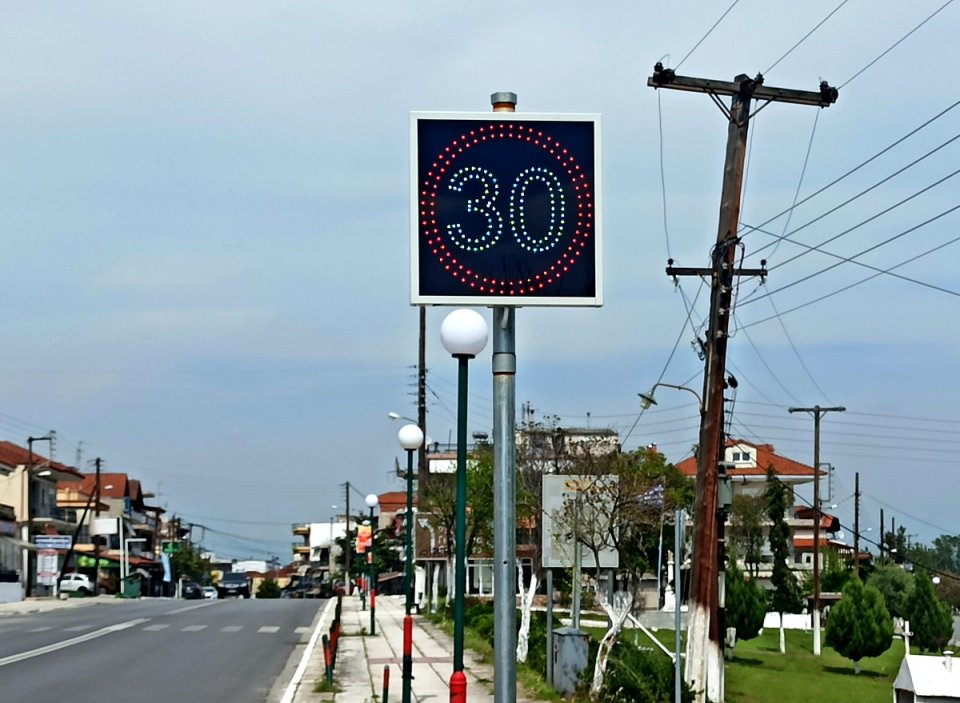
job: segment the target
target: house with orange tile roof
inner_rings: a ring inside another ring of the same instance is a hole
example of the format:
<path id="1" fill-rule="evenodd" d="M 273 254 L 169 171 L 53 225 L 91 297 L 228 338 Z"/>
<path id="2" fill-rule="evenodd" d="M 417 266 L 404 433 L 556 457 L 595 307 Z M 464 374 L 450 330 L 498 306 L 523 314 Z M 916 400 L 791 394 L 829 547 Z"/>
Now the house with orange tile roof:
<path id="1" fill-rule="evenodd" d="M 792 568 L 798 572 L 813 570 L 813 542 L 814 512 L 811 506 L 804 503 L 797 504 L 796 487 L 812 483 L 816 474 L 814 468 L 776 453 L 773 444 L 756 444 L 743 439 L 727 439 L 724 454 L 724 467 L 730 483 L 734 499 L 738 496 L 763 496 L 766 486 L 768 469 L 772 469 L 774 474 L 789 490 L 793 507 L 789 509 L 786 521 L 793 534 L 793 559 Z M 830 547 L 844 554 L 852 548 L 837 539 L 841 529 L 839 519 L 821 511 L 820 548 Z M 772 560 L 769 547 L 765 545 L 758 577 L 762 583 L 769 579 Z M 690 457 L 675 465 L 683 474 L 692 478 L 696 477 L 696 457 Z M 827 473 L 821 469 L 819 473 L 821 480 Z M 731 525 L 728 518 L 727 529 Z"/>
<path id="2" fill-rule="evenodd" d="M 0 441 L 0 505 L 13 514 L 17 528 L 11 532 L 8 526 L 0 537 L 0 569 L 8 572 L 17 571 L 22 596 L 50 592 L 56 579 L 55 567 L 60 567 L 67 550 L 44 550 L 42 565 L 45 569 L 38 580 L 38 557 L 35 539 L 38 535 L 72 535 L 74 524 L 72 516 L 59 508 L 56 501 L 57 485 L 60 481 L 77 483 L 83 475 L 74 469 L 34 451 L 32 441 L 27 449 L 8 441 Z"/>

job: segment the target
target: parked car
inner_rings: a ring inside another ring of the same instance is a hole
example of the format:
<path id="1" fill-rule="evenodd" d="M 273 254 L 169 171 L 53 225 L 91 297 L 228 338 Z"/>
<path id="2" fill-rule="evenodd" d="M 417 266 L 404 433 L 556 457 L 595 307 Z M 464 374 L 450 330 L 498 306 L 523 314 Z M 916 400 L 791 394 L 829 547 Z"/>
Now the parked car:
<path id="1" fill-rule="evenodd" d="M 218 593 L 216 588 L 212 586 L 203 586 L 201 589 L 202 594 L 204 599 L 218 599 Z"/>
<path id="2" fill-rule="evenodd" d="M 77 593 L 85 596 L 94 594 L 95 591 L 92 580 L 88 575 L 77 573 L 66 573 L 59 583 L 59 589 L 61 593 Z"/>
<path id="3" fill-rule="evenodd" d="M 249 581 L 243 572 L 231 572 L 224 575 L 216 587 L 218 595 L 221 599 L 233 596 L 248 599 L 251 594 Z"/>
<path id="4" fill-rule="evenodd" d="M 181 589 L 181 596 L 185 599 L 199 599 L 203 598 L 200 586 L 196 582 L 188 581 L 183 581 Z"/>

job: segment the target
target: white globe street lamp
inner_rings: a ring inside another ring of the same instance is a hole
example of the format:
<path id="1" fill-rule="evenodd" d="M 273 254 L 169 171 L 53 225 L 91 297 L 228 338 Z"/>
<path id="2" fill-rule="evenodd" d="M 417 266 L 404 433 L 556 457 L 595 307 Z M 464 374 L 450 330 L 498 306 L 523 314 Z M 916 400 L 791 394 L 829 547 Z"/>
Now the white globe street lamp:
<path id="1" fill-rule="evenodd" d="M 466 554 L 465 549 L 466 527 L 466 483 L 467 399 L 467 367 L 469 359 L 476 357 L 485 348 L 488 338 L 488 327 L 485 319 L 474 310 L 460 309 L 449 313 L 442 323 L 440 332 L 443 346 L 453 357 L 458 359 L 458 411 L 455 528 L 454 640 L 453 671 L 449 686 L 451 702 L 465 702 L 467 681 L 463 671 L 464 631 L 464 616 L 466 581 Z"/>
<path id="2" fill-rule="evenodd" d="M 368 494 L 365 498 L 365 502 L 369 509 L 370 513 L 370 520 L 371 538 L 370 547 L 367 553 L 369 569 L 369 585 L 368 585 L 370 609 L 370 631 L 371 635 L 376 635 L 375 608 L 377 587 L 375 565 L 373 558 L 374 543 L 376 532 L 376 524 L 374 520 L 374 511 L 379 503 L 378 495 L 374 494 Z"/>
<path id="3" fill-rule="evenodd" d="M 424 442 L 424 434 L 416 424 L 405 424 L 398 432 L 398 441 L 407 454 L 405 534 L 405 577 L 404 581 L 405 601 L 405 616 L 403 624 L 402 681 L 402 703 L 412 703 L 412 644 L 413 626 L 411 614 L 414 599 L 413 542 L 413 474 L 414 454 Z"/>

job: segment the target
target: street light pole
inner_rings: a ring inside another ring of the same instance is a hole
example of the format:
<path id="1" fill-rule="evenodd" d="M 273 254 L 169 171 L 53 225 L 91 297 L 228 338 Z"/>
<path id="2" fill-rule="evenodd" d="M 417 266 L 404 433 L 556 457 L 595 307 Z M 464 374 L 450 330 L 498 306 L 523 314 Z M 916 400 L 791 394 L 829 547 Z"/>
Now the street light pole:
<path id="1" fill-rule="evenodd" d="M 413 534 L 414 521 L 413 506 L 413 472 L 414 454 L 423 443 L 423 433 L 417 425 L 407 424 L 398 431 L 398 438 L 401 446 L 407 454 L 406 496 L 405 533 L 405 577 L 404 581 L 405 601 L 405 615 L 403 625 L 403 660 L 402 683 L 402 703 L 411 703 L 412 698 L 412 633 L 413 627 L 411 613 L 414 601 Z"/>
<path id="2" fill-rule="evenodd" d="M 487 323 L 481 315 L 474 310 L 462 309 L 451 312 L 443 321 L 440 332 L 443 346 L 458 362 L 457 465 L 456 475 L 455 566 L 454 635 L 453 672 L 449 683 L 450 703 L 466 703 L 467 682 L 463 669 L 465 591 L 466 587 L 466 458 L 468 361 L 481 352 L 486 345 L 488 337 Z"/>
<path id="3" fill-rule="evenodd" d="M 369 582 L 368 589 L 369 593 L 370 615 L 370 631 L 371 635 L 376 635 L 375 607 L 377 589 L 376 576 L 376 568 L 374 560 L 374 549 L 376 530 L 377 532 L 374 515 L 374 511 L 379 502 L 377 494 L 368 494 L 365 499 L 370 512 L 371 540 L 370 547 L 368 551 L 369 575 Z"/>

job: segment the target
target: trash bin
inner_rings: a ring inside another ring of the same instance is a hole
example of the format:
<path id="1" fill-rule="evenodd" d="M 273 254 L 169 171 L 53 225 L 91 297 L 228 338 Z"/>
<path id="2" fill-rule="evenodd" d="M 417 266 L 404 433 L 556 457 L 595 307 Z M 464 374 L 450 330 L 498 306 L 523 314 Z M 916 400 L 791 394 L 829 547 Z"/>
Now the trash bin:
<path id="1" fill-rule="evenodd" d="M 141 598 L 141 579 L 139 574 L 134 574 L 123 579 L 120 597 L 125 598 Z"/>

